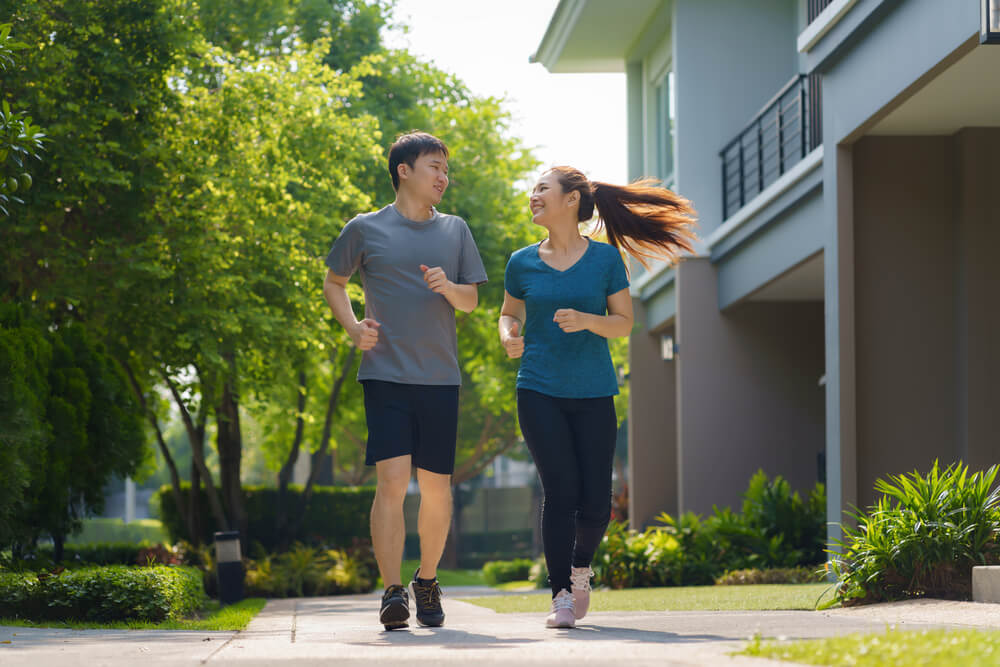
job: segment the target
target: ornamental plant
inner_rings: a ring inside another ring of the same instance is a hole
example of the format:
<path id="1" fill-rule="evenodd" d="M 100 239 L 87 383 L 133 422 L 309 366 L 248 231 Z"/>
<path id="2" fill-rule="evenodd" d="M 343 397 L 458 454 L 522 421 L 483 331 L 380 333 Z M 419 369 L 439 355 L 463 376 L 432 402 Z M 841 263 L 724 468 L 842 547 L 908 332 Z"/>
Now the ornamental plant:
<path id="1" fill-rule="evenodd" d="M 844 525 L 844 537 L 839 543 L 840 553 L 832 553 L 831 565 L 838 578 L 837 596 L 845 606 L 923 596 L 952 599 L 970 599 L 972 566 L 1000 563 L 1000 488 L 994 487 L 999 466 L 970 474 L 967 465 L 957 461 L 942 470 L 936 460 L 927 475 L 917 471 L 876 480 L 875 490 L 882 495 L 867 511 L 855 510 L 848 513 L 857 526 Z"/>

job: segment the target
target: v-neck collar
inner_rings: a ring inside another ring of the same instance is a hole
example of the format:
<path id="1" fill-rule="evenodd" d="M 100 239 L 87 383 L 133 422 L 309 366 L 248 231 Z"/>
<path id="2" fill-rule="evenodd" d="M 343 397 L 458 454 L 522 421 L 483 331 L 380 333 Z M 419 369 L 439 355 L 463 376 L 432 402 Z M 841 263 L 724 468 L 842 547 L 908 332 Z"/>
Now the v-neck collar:
<path id="1" fill-rule="evenodd" d="M 540 250 L 541 240 L 536 246 L 536 254 L 540 263 L 549 270 L 557 274 L 565 274 L 569 272 L 581 263 L 585 257 L 589 254 L 593 245 L 593 241 L 587 236 L 583 236 L 587 241 L 588 245 L 583 254 L 571 265 L 563 270 L 557 269 L 549 264 L 541 257 Z"/>

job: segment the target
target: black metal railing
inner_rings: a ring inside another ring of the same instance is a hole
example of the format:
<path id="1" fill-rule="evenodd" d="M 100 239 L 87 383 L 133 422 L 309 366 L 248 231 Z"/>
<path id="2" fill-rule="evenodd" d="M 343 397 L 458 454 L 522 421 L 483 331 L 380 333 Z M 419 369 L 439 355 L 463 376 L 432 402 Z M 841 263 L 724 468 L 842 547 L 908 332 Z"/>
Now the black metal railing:
<path id="1" fill-rule="evenodd" d="M 808 22 L 810 23 L 814 21 L 817 17 L 833 0 L 808 0 Z"/>
<path id="2" fill-rule="evenodd" d="M 721 152 L 724 220 L 728 218 L 822 143 L 820 78 L 818 74 L 798 75 L 786 84 Z"/>

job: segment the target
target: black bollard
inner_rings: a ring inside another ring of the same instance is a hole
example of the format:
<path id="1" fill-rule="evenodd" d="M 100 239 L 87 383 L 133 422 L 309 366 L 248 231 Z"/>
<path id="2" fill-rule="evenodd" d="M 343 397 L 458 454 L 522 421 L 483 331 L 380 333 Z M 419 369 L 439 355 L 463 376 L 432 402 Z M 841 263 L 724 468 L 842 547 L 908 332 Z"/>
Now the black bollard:
<path id="1" fill-rule="evenodd" d="M 244 591 L 243 582 L 244 576 L 238 531 L 214 532 L 217 572 L 217 577 L 220 603 L 229 604 L 240 601 L 244 598 Z"/>

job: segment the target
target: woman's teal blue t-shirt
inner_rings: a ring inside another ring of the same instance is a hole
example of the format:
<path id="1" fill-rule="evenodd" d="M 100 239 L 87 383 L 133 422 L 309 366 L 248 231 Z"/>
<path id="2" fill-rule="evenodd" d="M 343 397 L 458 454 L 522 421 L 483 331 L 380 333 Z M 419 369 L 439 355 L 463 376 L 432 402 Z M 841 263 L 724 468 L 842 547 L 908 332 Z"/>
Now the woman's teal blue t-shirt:
<path id="1" fill-rule="evenodd" d="M 619 252 L 608 244 L 588 239 L 589 245 L 583 256 L 566 271 L 559 271 L 544 263 L 539 257 L 537 244 L 520 249 L 511 256 L 505 271 L 505 289 L 512 296 L 526 302 L 526 320 L 522 333 L 525 345 L 517 378 L 517 387 L 560 398 L 586 398 L 612 396 L 618 393 L 617 377 L 611 359 L 607 339 L 589 331 L 566 333 L 553 320 L 555 311 L 564 307 L 599 315 L 607 315 L 607 297 L 629 286 L 624 262 Z"/>

